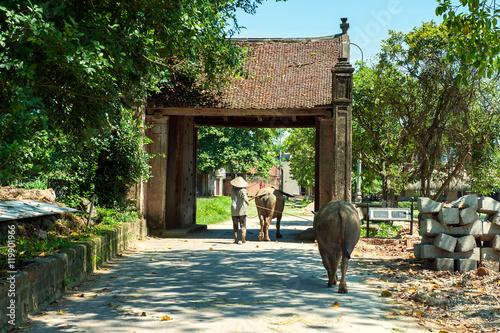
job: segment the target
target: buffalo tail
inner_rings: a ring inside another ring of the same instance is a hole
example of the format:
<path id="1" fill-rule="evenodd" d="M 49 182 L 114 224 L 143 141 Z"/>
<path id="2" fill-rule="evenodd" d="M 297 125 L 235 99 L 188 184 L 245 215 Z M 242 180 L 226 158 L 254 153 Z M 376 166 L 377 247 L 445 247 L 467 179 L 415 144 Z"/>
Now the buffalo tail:
<path id="1" fill-rule="evenodd" d="M 342 215 L 342 210 L 339 210 L 339 216 L 341 224 L 341 247 L 344 258 L 345 256 L 347 259 L 351 259 L 350 254 L 346 248 L 345 245 L 345 231 L 344 218 Z"/>

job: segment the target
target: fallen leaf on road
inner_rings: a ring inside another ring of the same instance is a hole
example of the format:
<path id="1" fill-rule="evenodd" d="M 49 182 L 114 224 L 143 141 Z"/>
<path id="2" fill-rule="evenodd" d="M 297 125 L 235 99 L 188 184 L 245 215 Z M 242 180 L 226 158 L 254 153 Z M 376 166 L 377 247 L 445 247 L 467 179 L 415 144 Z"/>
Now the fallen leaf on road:
<path id="1" fill-rule="evenodd" d="M 113 308 L 117 308 L 119 306 L 117 305 L 116 305 L 110 302 L 109 304 L 108 302 L 108 306 Z"/>
<path id="2" fill-rule="evenodd" d="M 59 314 L 64 315 L 69 314 L 67 312 L 63 312 L 63 310 L 59 310 Z"/>
<path id="3" fill-rule="evenodd" d="M 147 316 L 146 313 L 147 312 L 143 312 L 142 311 L 141 316 Z"/>
<path id="4" fill-rule="evenodd" d="M 152 274 L 157 274 L 157 272 L 155 271 L 153 271 Z"/>
<path id="5" fill-rule="evenodd" d="M 117 276 L 110 276 L 110 278 L 117 278 Z"/>
<path id="6" fill-rule="evenodd" d="M 173 318 L 167 315 L 165 315 L 161 317 L 160 320 L 161 321 L 168 321 L 173 319 Z"/>
<path id="7" fill-rule="evenodd" d="M 392 293 L 386 290 L 385 290 L 381 292 L 381 296 L 384 297 L 389 297 L 393 294 Z"/>
<path id="8" fill-rule="evenodd" d="M 90 299 L 97 297 L 97 294 L 93 295 L 87 296 L 84 297 Z"/>
<path id="9" fill-rule="evenodd" d="M 79 297 L 84 297 L 84 294 L 82 293 L 75 296 Z"/>
<path id="10" fill-rule="evenodd" d="M 339 307 L 339 303 L 337 301 L 333 303 L 335 304 L 332 305 L 332 307 L 337 307 L 338 308 Z"/>
<path id="11" fill-rule="evenodd" d="M 111 290 L 107 288 L 103 288 L 102 291 L 105 292 L 111 292 Z"/>

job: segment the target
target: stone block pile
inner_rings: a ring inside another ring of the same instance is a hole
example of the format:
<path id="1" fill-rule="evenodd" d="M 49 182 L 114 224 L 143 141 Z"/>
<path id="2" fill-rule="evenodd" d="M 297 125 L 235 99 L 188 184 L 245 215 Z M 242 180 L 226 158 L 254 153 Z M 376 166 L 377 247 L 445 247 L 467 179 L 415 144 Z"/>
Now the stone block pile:
<path id="1" fill-rule="evenodd" d="M 499 272 L 500 254 L 500 202 L 488 197 L 479 197 L 475 195 L 466 195 L 451 203 L 440 203 L 424 197 L 418 198 L 419 222 L 419 232 L 423 242 L 414 246 L 415 259 L 424 259 L 427 268 L 435 270 L 466 271 L 477 269 L 480 262 L 494 270 Z"/>

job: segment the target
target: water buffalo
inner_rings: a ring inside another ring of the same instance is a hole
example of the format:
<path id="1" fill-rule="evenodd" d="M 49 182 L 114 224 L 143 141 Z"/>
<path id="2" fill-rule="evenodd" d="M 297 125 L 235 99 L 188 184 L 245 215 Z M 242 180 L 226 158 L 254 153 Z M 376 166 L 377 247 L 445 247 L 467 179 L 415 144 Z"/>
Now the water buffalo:
<path id="1" fill-rule="evenodd" d="M 259 240 L 271 241 L 270 240 L 268 232 L 271 221 L 273 218 L 277 218 L 276 227 L 276 234 L 277 238 L 282 238 L 280 231 L 280 223 L 284 206 L 284 195 L 292 196 L 271 187 L 267 187 L 259 190 L 255 196 L 255 200 L 261 227 L 259 234 Z"/>
<path id="2" fill-rule="evenodd" d="M 337 270 L 341 257 L 342 259 L 341 270 L 342 276 L 339 284 L 338 293 L 347 293 L 346 276 L 350 256 L 359 239 L 360 233 L 360 219 L 357 211 L 353 205 L 344 201 L 331 201 L 323 206 L 317 213 L 314 218 L 313 227 L 323 264 L 328 274 L 328 288 L 337 283 Z"/>

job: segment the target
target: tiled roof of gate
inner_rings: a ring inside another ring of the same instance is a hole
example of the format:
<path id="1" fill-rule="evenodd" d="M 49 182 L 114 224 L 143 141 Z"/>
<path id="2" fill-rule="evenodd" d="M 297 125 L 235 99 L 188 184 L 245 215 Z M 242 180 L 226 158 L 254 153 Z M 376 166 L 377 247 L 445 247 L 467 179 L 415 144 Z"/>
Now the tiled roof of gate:
<path id="1" fill-rule="evenodd" d="M 331 104 L 332 96 L 332 77 L 331 70 L 335 65 L 339 56 L 340 35 L 317 38 L 281 39 L 233 39 L 240 45 L 247 48 L 247 61 L 245 65 L 247 76 L 233 79 L 229 86 L 223 90 L 222 101 L 225 108 L 252 109 L 309 108 Z"/>

